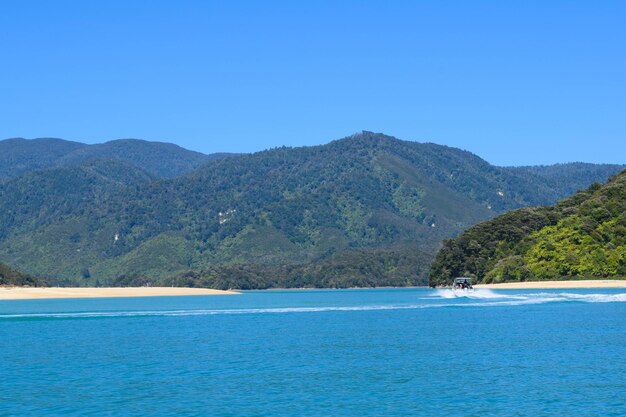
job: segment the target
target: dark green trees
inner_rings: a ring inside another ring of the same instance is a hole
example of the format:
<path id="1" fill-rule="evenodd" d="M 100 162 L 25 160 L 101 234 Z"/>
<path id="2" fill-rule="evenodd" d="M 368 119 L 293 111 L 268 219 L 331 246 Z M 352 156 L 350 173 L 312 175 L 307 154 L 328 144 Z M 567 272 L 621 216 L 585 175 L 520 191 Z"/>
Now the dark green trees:
<path id="1" fill-rule="evenodd" d="M 626 277 L 626 171 L 610 179 L 606 185 L 596 184 L 554 206 L 519 210 L 511 212 L 471 228 L 457 238 L 445 242 L 432 265 L 429 280 L 431 286 L 448 284 L 456 276 L 470 275 L 482 282 L 495 282 L 552 279 L 618 277 Z"/>

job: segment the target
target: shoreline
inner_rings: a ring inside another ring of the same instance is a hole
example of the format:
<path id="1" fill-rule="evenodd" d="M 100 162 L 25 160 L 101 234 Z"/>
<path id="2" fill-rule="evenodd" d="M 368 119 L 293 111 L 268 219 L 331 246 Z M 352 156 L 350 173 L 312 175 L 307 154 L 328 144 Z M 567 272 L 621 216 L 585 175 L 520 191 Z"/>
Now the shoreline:
<path id="1" fill-rule="evenodd" d="M 513 282 L 494 284 L 475 284 L 473 288 L 482 289 L 552 289 L 569 288 L 573 289 L 598 288 L 626 288 L 626 279 L 599 279 L 597 280 L 573 280 L 551 281 L 535 281 Z M 414 286 L 382 286 L 378 287 L 357 287 L 335 288 L 312 288 L 308 287 L 296 288 L 269 288 L 263 289 L 241 290 L 239 291 L 246 292 L 256 291 L 261 292 L 284 291 L 315 291 L 338 290 L 365 290 L 388 289 L 432 289 L 451 288 L 451 286 L 444 287 Z"/>
<path id="2" fill-rule="evenodd" d="M 569 281 L 535 281 L 513 282 L 494 284 L 477 284 L 473 286 L 478 289 L 574 289 L 597 288 L 626 288 L 626 280 L 571 280 Z"/>
<path id="3" fill-rule="evenodd" d="M 145 297 L 166 296 L 189 296 L 212 295 L 230 295 L 241 294 L 238 292 L 199 288 L 173 287 L 104 287 L 100 288 L 88 287 L 0 287 L 0 300 L 58 299 L 99 298 Z"/>
<path id="4" fill-rule="evenodd" d="M 110 298 L 121 298 L 169 296 L 236 295 L 249 291 L 271 292 L 276 291 L 302 291 L 339 290 L 335 288 L 273 288 L 253 290 L 230 291 L 202 288 L 174 287 L 39 287 L 0 287 L 0 301 L 11 300 L 52 299 Z M 614 280 L 579 280 L 557 281 L 535 281 L 513 282 L 494 284 L 477 284 L 473 286 L 477 289 L 504 290 L 527 289 L 565 289 L 626 288 L 626 280 Z M 359 287 L 343 288 L 352 290 L 359 289 L 365 290 L 386 289 L 426 289 L 430 287 L 416 287 Z"/>

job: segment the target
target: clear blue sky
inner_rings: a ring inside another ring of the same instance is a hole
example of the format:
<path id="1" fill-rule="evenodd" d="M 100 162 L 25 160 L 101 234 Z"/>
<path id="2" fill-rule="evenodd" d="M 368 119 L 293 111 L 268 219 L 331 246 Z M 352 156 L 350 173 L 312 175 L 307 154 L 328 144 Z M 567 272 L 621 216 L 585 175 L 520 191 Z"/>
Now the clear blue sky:
<path id="1" fill-rule="evenodd" d="M 363 130 L 383 132 L 403 139 L 439 143 L 471 150 L 494 164 L 509 165 L 581 161 L 626 163 L 626 2 L 622 1 L 326 1 L 60 1 L 3 0 L 0 6 L 0 137 L 59 137 L 91 143 L 130 137 L 172 142 L 201 152 L 248 152 L 281 145 L 295 146 L 319 144 Z"/>

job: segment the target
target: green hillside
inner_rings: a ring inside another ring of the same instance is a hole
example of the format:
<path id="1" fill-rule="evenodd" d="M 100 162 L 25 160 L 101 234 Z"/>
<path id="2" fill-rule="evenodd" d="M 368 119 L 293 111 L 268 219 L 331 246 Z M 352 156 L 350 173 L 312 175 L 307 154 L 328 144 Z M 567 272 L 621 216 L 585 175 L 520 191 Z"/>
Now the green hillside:
<path id="1" fill-rule="evenodd" d="M 434 261 L 430 275 L 430 286 L 449 284 L 455 276 L 474 276 L 481 282 L 492 283 L 511 281 L 621 277 L 626 277 L 626 171 L 610 179 L 605 185 L 594 184 L 587 190 L 576 194 L 552 207 L 542 207 L 517 210 L 472 227 L 456 239 L 446 241 Z"/>
<path id="2" fill-rule="evenodd" d="M 153 181 L 153 177 L 130 164 L 111 160 L 92 160 L 76 165 L 72 165 L 31 172 L 0 185 L 0 237 L 5 238 L 25 231 L 38 229 L 47 224 L 51 224 L 70 216 L 78 216 L 109 206 L 110 202 L 118 200 L 130 190 Z"/>
<path id="3" fill-rule="evenodd" d="M 23 271 L 52 280 L 72 280 L 78 285 L 126 284 L 134 280 L 160 282 L 181 280 L 219 287 L 402 285 L 427 283 L 427 268 L 444 238 L 454 237 L 469 227 L 513 208 L 552 203 L 563 197 L 563 189 L 554 189 L 551 179 L 532 172 L 496 167 L 468 152 L 439 145 L 402 141 L 385 135 L 365 132 L 321 146 L 297 148 L 277 148 L 253 154 L 212 159 L 188 174 L 164 180 L 132 163 L 113 158 L 85 160 L 30 172 L 0 184 L 0 260 Z"/>

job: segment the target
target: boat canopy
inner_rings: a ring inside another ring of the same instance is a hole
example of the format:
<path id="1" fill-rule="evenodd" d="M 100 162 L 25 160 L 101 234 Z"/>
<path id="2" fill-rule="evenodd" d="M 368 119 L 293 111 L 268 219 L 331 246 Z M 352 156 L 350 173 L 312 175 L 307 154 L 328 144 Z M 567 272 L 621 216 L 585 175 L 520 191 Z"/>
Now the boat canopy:
<path id="1" fill-rule="evenodd" d="M 455 290 L 459 289 L 468 290 L 472 290 L 473 288 L 472 283 L 472 279 L 468 277 L 460 277 L 454 279 L 453 287 Z"/>

